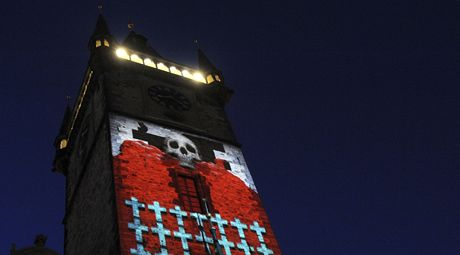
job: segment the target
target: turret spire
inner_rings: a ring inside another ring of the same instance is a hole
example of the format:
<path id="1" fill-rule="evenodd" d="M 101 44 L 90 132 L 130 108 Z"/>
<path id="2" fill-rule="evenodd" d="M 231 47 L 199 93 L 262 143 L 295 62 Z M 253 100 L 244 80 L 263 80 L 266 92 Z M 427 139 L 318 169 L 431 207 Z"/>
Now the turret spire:
<path id="1" fill-rule="evenodd" d="M 67 159 L 68 145 L 68 135 L 69 123 L 72 116 L 72 111 L 69 105 L 67 105 L 65 112 L 59 132 L 56 138 L 54 143 L 56 151 L 55 158 L 53 164 L 53 171 L 57 171 L 65 174 L 68 157 Z"/>
<path id="2" fill-rule="evenodd" d="M 217 68 L 215 66 L 200 48 L 198 48 L 198 62 L 199 68 L 202 72 L 206 73 L 206 79 L 208 84 L 215 82 L 218 82 L 223 83 L 223 76 L 221 71 Z"/>
<path id="3" fill-rule="evenodd" d="M 112 36 L 110 32 L 107 24 L 102 14 L 99 14 L 97 21 L 96 26 L 93 33 L 90 38 L 89 45 L 88 43 L 88 48 L 92 51 L 96 48 L 98 48 L 102 46 L 106 47 L 110 47 L 110 45 L 112 41 Z M 103 6 L 99 5 L 99 10 L 101 10 Z"/>

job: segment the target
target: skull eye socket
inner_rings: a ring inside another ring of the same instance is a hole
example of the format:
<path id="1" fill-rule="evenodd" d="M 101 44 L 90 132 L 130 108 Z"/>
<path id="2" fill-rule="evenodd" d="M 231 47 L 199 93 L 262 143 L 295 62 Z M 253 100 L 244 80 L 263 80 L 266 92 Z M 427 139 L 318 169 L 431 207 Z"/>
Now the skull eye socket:
<path id="1" fill-rule="evenodd" d="M 190 144 L 186 144 L 186 148 L 189 152 L 194 153 L 196 153 L 196 149 L 192 146 Z"/>
<path id="2" fill-rule="evenodd" d="M 170 147 L 174 149 L 177 149 L 179 146 L 177 142 L 178 141 L 170 141 L 169 144 Z"/>

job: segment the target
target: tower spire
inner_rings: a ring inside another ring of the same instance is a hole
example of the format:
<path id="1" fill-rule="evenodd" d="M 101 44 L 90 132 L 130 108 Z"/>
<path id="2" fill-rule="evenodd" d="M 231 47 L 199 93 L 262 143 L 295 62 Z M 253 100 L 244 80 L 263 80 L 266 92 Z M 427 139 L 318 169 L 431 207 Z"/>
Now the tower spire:
<path id="1" fill-rule="evenodd" d="M 222 73 L 209 59 L 198 45 L 198 64 L 199 68 L 201 71 L 206 73 L 206 79 L 208 83 L 219 82 L 219 83 L 223 83 L 223 77 Z M 195 42 L 198 44 L 196 39 Z"/>
<path id="2" fill-rule="evenodd" d="M 100 14 L 102 14 L 103 6 L 103 5 L 102 1 L 99 1 L 98 6 L 98 10 Z"/>
<path id="3" fill-rule="evenodd" d="M 98 8 L 100 13 L 99 13 L 95 28 L 91 36 L 89 41 L 88 48 L 92 51 L 96 48 L 98 48 L 102 46 L 105 47 L 110 47 L 111 44 L 113 40 L 108 26 L 103 15 L 102 14 L 102 4 L 99 4 Z"/>

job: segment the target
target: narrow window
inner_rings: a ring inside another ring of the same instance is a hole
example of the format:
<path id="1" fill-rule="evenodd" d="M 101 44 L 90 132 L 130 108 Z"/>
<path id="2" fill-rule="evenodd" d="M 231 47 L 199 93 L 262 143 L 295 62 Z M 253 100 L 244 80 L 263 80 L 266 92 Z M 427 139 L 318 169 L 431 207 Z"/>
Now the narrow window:
<path id="1" fill-rule="evenodd" d="M 100 47 L 101 45 L 101 41 L 100 40 L 96 40 L 95 44 L 96 48 Z"/>
<path id="2" fill-rule="evenodd" d="M 110 46 L 109 42 L 105 39 L 104 40 L 104 46 L 109 47 Z"/>
<path id="3" fill-rule="evenodd" d="M 181 175 L 177 175 L 177 188 L 179 195 L 179 197 L 182 203 L 183 209 L 190 212 L 198 212 L 203 213 L 201 205 L 201 199 L 198 191 L 197 186 L 196 180 L 192 177 Z"/>

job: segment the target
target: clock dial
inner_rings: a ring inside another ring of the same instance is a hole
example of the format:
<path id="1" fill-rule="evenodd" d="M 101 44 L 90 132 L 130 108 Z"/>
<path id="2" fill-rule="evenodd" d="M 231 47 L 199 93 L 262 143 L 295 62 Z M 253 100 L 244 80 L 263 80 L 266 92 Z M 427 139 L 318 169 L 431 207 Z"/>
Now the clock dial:
<path id="1" fill-rule="evenodd" d="M 150 94 L 151 99 L 164 106 L 172 110 L 182 111 L 186 111 L 190 109 L 191 105 L 190 101 L 186 97 L 186 96 L 174 89 L 169 87 L 163 86 L 153 86 L 148 89 L 149 96 Z"/>

